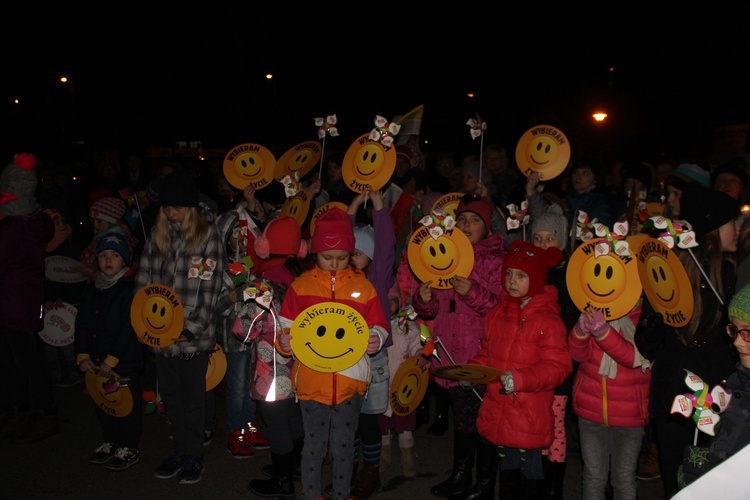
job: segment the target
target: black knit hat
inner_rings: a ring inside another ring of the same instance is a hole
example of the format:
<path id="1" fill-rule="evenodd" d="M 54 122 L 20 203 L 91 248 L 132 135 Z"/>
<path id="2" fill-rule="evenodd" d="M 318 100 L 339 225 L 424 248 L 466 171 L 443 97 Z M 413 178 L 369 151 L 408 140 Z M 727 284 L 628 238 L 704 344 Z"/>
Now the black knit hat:
<path id="1" fill-rule="evenodd" d="M 680 199 L 680 213 L 677 219 L 689 222 L 693 228 L 699 243 L 707 233 L 717 229 L 741 215 L 739 202 L 723 192 L 703 187 L 696 184 L 687 184 L 683 190 Z"/>
<path id="2" fill-rule="evenodd" d="M 164 178 L 160 191 L 158 199 L 161 206 L 189 207 L 198 207 L 200 200 L 195 175 L 189 170 L 182 169 L 174 171 Z"/>
<path id="3" fill-rule="evenodd" d="M 726 173 L 732 174 L 739 178 L 743 189 L 748 185 L 748 175 L 741 158 L 734 158 L 720 165 L 713 170 L 711 174 L 711 186 L 714 186 L 717 178 L 719 174 Z"/>
<path id="4" fill-rule="evenodd" d="M 622 168 L 622 176 L 623 180 L 630 178 L 638 180 L 645 185 L 647 189 L 650 189 L 652 182 L 652 169 L 648 164 L 637 162 L 625 164 Z"/>

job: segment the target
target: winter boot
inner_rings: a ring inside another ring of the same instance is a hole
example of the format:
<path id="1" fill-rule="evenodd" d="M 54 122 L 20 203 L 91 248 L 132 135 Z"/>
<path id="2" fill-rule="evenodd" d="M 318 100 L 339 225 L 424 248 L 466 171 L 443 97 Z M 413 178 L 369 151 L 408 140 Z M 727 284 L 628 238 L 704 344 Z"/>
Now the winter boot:
<path id="1" fill-rule="evenodd" d="M 470 490 L 472 485 L 472 471 L 475 459 L 476 441 L 476 434 L 454 431 L 453 445 L 454 447 L 453 470 L 450 476 L 444 481 L 432 487 L 430 493 L 435 496 L 442 497 L 446 497 L 457 494 L 464 493 Z"/>
<path id="2" fill-rule="evenodd" d="M 450 406 L 450 400 L 446 389 L 435 385 L 435 400 L 436 414 L 432 424 L 427 428 L 427 434 L 438 436 L 442 436 L 448 430 L 448 414 Z"/>
<path id="3" fill-rule="evenodd" d="M 351 495 L 359 500 L 368 498 L 381 489 L 380 473 L 378 465 L 369 464 L 365 462 L 362 468 L 358 473 L 356 482 L 351 491 Z"/>
<path id="4" fill-rule="evenodd" d="M 293 453 L 282 455 L 272 454 L 272 465 L 274 470 L 274 474 L 271 478 L 264 480 L 257 479 L 251 480 L 248 486 L 249 490 L 254 494 L 263 497 L 295 498 L 295 489 L 292 477 L 293 462 L 294 460 Z"/>
<path id="5" fill-rule="evenodd" d="M 564 494 L 563 489 L 563 485 L 566 467 L 566 462 L 552 462 L 544 458 L 543 460 L 545 483 L 545 491 L 544 498 L 548 498 L 550 500 L 562 500 Z"/>
<path id="6" fill-rule="evenodd" d="M 227 445 L 227 449 L 235 459 L 246 459 L 254 457 L 254 452 L 250 444 L 246 438 L 246 429 L 242 428 L 229 433 Z"/>
<path id="7" fill-rule="evenodd" d="M 399 439 L 399 446 L 401 453 L 402 470 L 405 478 L 412 478 L 416 477 L 417 473 L 415 469 L 414 456 L 413 449 L 414 445 L 414 441 L 413 437 L 403 439 Z"/>
<path id="8" fill-rule="evenodd" d="M 382 443 L 380 459 L 379 466 L 381 472 L 385 471 L 391 463 L 391 435 L 389 434 L 386 436 L 382 436 Z"/>
<path id="9" fill-rule="evenodd" d="M 451 495 L 447 500 L 494 500 L 495 496 L 495 492 L 496 480 L 498 472 L 499 456 L 497 452 L 497 447 L 493 444 L 480 437 L 477 440 L 477 473 L 476 484 L 468 491 L 464 493 Z"/>

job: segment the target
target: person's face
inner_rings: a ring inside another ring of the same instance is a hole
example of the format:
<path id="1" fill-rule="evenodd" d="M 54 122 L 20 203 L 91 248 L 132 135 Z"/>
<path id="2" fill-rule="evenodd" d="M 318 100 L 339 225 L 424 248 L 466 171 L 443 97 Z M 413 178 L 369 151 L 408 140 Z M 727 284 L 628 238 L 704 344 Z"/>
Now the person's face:
<path id="1" fill-rule="evenodd" d="M 111 249 L 105 249 L 98 254 L 97 258 L 99 270 L 107 277 L 113 277 L 122 270 L 125 265 L 124 259 L 122 257 L 119 253 Z"/>
<path id="2" fill-rule="evenodd" d="M 108 230 L 115 225 L 110 222 L 99 218 L 92 218 L 91 220 L 94 230 L 95 234 L 99 234 L 104 232 Z"/>
<path id="3" fill-rule="evenodd" d="M 508 164 L 508 160 L 506 152 L 504 150 L 500 151 L 496 151 L 488 151 L 484 153 L 483 158 L 484 167 L 493 175 L 497 175 L 506 169 Z"/>
<path id="4" fill-rule="evenodd" d="M 736 200 L 739 200 L 742 194 L 742 185 L 739 177 L 731 173 L 725 172 L 717 176 L 714 184 L 714 188 L 727 194 Z"/>
<path id="5" fill-rule="evenodd" d="M 350 253 L 345 250 L 327 250 L 316 253 L 316 262 L 319 268 L 326 271 L 335 271 L 347 269 L 349 265 Z"/>
<path id="6" fill-rule="evenodd" d="M 571 178 L 571 184 L 574 190 L 578 192 L 586 191 L 594 185 L 596 180 L 593 171 L 588 167 L 580 167 L 573 171 Z"/>
<path id="7" fill-rule="evenodd" d="M 339 164 L 331 160 L 329 160 L 326 165 L 327 171 L 328 180 L 331 182 L 336 182 L 342 180 L 342 166 Z"/>
<path id="8" fill-rule="evenodd" d="M 533 235 L 533 244 L 538 247 L 545 249 L 552 247 L 556 247 L 562 249 L 561 241 L 555 234 L 547 231 L 536 231 Z"/>
<path id="9" fill-rule="evenodd" d="M 661 185 L 668 174 L 674 170 L 674 165 L 668 162 L 663 162 L 656 165 L 655 170 L 655 179 L 657 184 Z"/>
<path id="10" fill-rule="evenodd" d="M 639 180 L 630 177 L 625 179 L 624 184 L 625 193 L 629 195 L 629 198 L 638 197 L 641 192 L 647 191 L 647 187 L 644 183 Z"/>
<path id="11" fill-rule="evenodd" d="M 187 207 L 166 206 L 162 208 L 169 221 L 170 222 L 174 223 L 183 221 L 186 215 Z"/>
<path id="12" fill-rule="evenodd" d="M 436 170 L 439 175 L 446 178 L 450 178 L 451 172 L 454 167 L 454 163 L 452 159 L 446 157 L 444 158 L 439 158 L 436 165 Z"/>
<path id="13" fill-rule="evenodd" d="M 666 203 L 673 217 L 679 216 L 680 206 L 680 202 L 682 191 L 672 186 L 667 186 L 667 196 Z"/>
<path id="14" fill-rule="evenodd" d="M 471 243 L 473 245 L 485 239 L 487 235 L 487 229 L 483 220 L 477 213 L 466 211 L 460 214 L 456 219 L 456 227 L 465 234 Z"/>
<path id="15" fill-rule="evenodd" d="M 739 235 L 739 228 L 735 222 L 735 220 L 731 220 L 719 228 L 719 232 L 722 249 L 725 252 L 734 252 L 737 250 L 737 246 Z"/>
<path id="16" fill-rule="evenodd" d="M 365 253 L 355 248 L 354 254 L 351 254 L 351 265 L 356 269 L 361 271 L 366 268 L 370 264 L 371 260 Z"/>
<path id="17" fill-rule="evenodd" d="M 739 334 L 734 338 L 733 343 L 737 350 L 739 355 L 741 364 L 746 368 L 750 368 L 750 343 L 742 339 L 742 335 Z M 738 330 L 750 330 L 750 324 L 749 324 L 737 318 L 732 317 L 732 322 Z"/>
<path id="18" fill-rule="evenodd" d="M 518 298 L 523 298 L 527 297 L 529 289 L 529 275 L 520 269 L 507 268 L 505 272 L 504 281 L 504 286 L 506 291 L 511 297 Z"/>
<path id="19" fill-rule="evenodd" d="M 467 170 L 463 170 L 463 185 L 462 183 L 463 192 L 468 193 L 472 193 L 476 190 L 478 179 L 471 171 Z"/>

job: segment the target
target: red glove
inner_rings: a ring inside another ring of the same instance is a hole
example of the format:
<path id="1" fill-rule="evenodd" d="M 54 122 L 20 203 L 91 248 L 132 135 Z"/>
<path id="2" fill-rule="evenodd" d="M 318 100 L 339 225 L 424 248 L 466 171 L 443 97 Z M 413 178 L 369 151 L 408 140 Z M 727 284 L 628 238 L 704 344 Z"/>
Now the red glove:
<path id="1" fill-rule="evenodd" d="M 595 309 L 590 311 L 585 312 L 580 315 L 577 326 L 578 331 L 582 334 L 590 334 L 596 338 L 599 338 L 605 335 L 609 329 L 609 325 L 601 311 Z"/>

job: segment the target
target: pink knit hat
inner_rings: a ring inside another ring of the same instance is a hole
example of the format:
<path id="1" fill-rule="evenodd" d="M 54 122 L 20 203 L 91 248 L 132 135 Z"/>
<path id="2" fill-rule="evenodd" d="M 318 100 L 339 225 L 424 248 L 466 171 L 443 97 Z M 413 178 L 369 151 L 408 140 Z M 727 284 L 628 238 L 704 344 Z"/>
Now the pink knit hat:
<path id="1" fill-rule="evenodd" d="M 262 236 L 255 240 L 254 247 L 256 253 L 261 259 L 266 259 L 271 255 L 277 255 L 287 257 L 291 257 L 295 256 L 301 259 L 305 257 L 307 253 L 307 243 L 302 239 L 300 226 L 294 218 L 282 215 L 271 220 L 266 226 Z"/>
<path id="2" fill-rule="evenodd" d="M 119 222 L 125 214 L 126 210 L 125 203 L 120 199 L 113 197 L 103 197 L 98 200 L 91 206 L 89 216 L 92 218 L 104 220 L 113 224 L 115 224 Z"/>
<path id="3" fill-rule="evenodd" d="M 328 250 L 345 250 L 353 254 L 355 247 L 355 239 L 351 220 L 345 212 L 337 207 L 332 207 L 317 218 L 316 225 L 316 229 L 311 241 L 311 253 L 316 253 Z"/>

